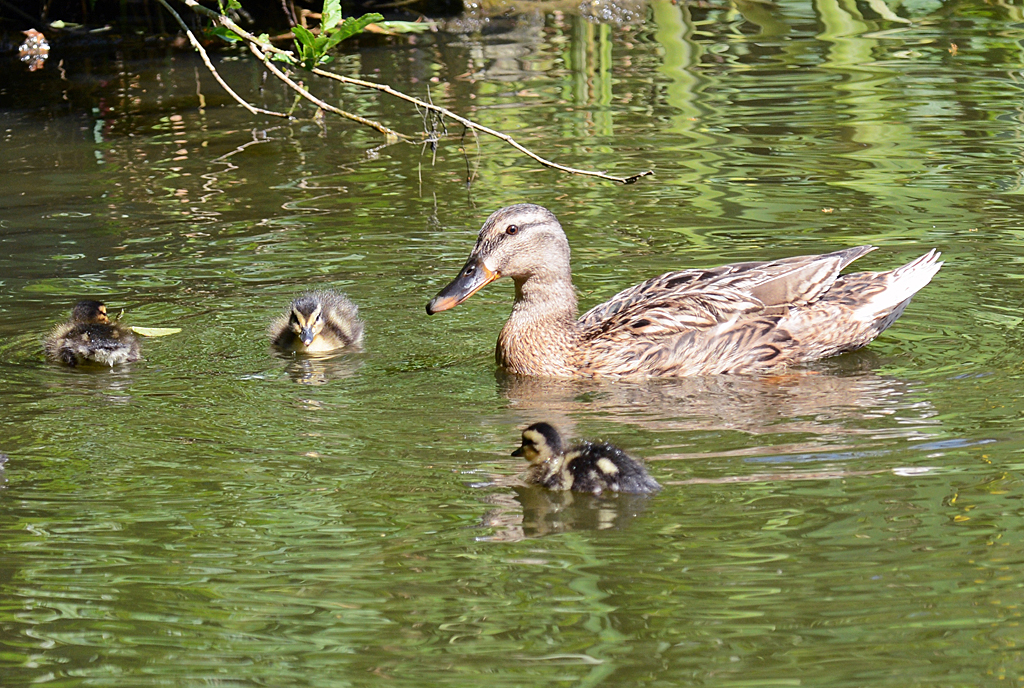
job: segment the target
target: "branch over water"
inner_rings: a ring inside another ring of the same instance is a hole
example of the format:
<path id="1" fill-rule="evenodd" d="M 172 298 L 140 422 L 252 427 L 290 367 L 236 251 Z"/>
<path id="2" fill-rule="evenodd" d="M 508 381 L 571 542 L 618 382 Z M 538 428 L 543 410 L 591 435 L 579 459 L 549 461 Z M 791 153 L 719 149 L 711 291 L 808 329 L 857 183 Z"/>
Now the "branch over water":
<path id="1" fill-rule="evenodd" d="M 316 67 L 310 71 L 318 76 L 361 88 L 372 89 L 406 101 L 426 110 L 451 119 L 470 129 L 498 138 L 543 166 L 570 174 L 594 177 L 623 184 L 631 184 L 644 177 L 653 174 L 652 169 L 624 177 L 610 175 L 603 172 L 566 166 L 547 159 L 535 153 L 506 134 L 477 123 L 444 108 L 403 93 L 387 85 L 340 75 Z M 391 141 L 413 139 L 379 123 L 342 110 L 317 98 L 272 62 L 274 54 L 286 56 L 289 62 L 294 62 L 294 53 L 280 49 L 244 30 L 229 18 L 201 5 L 195 0 L 179 0 L 195 12 L 209 18 L 216 24 L 228 29 L 246 42 L 250 50 L 274 76 L 289 88 L 321 109 L 370 127 L 384 134 Z M 179 16 L 168 4 L 166 0 L 158 0 L 175 18 L 185 31 L 192 45 L 200 54 L 205 64 L 218 82 L 235 100 L 252 113 L 283 117 L 288 114 L 258 108 L 247 102 L 231 89 L 219 74 L 201 45 Z M 436 134 L 424 133 L 422 141 L 434 141 Z"/>

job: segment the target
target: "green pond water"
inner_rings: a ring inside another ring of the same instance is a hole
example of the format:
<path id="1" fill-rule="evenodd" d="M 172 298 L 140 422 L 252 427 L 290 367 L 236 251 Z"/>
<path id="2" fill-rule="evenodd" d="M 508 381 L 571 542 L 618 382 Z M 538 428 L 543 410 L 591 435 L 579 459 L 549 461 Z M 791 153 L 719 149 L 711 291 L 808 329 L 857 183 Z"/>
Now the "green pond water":
<path id="1" fill-rule="evenodd" d="M 1024 188 L 1024 10 L 1001 2 L 915 3 L 888 17 L 880 3 L 794 2 L 692 6 L 655 0 L 631 24 L 603 25 L 555 12 L 364 47 L 339 56 L 332 70 L 383 81 L 472 117 L 565 164 L 626 174 L 654 168 L 655 176 L 626 187 L 539 168 L 497 140 L 449 137 L 433 152 L 332 118 L 323 129 L 303 106 L 296 122 L 254 118 L 230 101 L 188 51 L 56 54 L 35 74 L 8 55 L 0 68 L 0 420 L 0 684 L 71 686 L 1016 686 L 1024 683 L 1024 391 Z M 575 280 L 584 309 L 665 270 L 878 245 L 858 266 L 888 270 L 936 246 L 947 263 L 890 330 L 863 351 L 772 376 L 603 383 L 514 379 L 495 373 L 492 347 L 513 299 L 508 280 L 492 285 L 455 310 L 428 318 L 423 306 L 462 266 L 482 221 L 499 206 L 524 201 L 544 204 L 560 216 L 572 245 Z M 556 495 L 517 484 L 519 430 L 545 419 L 575 438 L 604 438 L 643 458 L 665 490 L 651 499 Z M 145 340 L 144 360 L 114 369 L 66 369 L 43 360 L 40 339 L 82 297 L 101 298 L 130 325 L 183 328 L 181 334 Z M 303 360 L 271 352 L 266 327 L 296 293 L 314 285 L 347 291 L 366 320 L 366 353 Z M 247 56 L 228 52 L 216 57 L 226 79 L 260 106 L 288 109 L 292 99 Z M 411 134 L 423 121 L 412 106 L 339 87 L 317 85 L 326 99 Z"/>

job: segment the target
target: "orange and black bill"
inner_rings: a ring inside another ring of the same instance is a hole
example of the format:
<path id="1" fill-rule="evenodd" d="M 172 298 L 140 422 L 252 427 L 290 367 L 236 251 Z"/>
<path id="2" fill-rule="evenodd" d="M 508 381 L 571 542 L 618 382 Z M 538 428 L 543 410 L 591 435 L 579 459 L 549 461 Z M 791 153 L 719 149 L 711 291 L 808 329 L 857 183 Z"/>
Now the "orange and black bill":
<path id="1" fill-rule="evenodd" d="M 441 290 L 426 306 L 426 311 L 428 315 L 447 310 L 459 305 L 477 291 L 500 277 L 500 273 L 491 271 L 476 256 L 471 256 L 460 273 L 458 277 Z"/>

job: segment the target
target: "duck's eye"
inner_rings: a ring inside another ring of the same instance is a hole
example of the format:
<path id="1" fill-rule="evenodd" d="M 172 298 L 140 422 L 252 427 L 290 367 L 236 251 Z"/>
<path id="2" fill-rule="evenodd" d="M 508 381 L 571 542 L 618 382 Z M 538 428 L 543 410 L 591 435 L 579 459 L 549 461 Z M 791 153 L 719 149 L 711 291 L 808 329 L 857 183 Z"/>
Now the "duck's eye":
<path id="1" fill-rule="evenodd" d="M 516 224 L 512 224 L 506 227 L 506 234 L 510 235 L 514 235 L 518 233 L 519 228 Z"/>

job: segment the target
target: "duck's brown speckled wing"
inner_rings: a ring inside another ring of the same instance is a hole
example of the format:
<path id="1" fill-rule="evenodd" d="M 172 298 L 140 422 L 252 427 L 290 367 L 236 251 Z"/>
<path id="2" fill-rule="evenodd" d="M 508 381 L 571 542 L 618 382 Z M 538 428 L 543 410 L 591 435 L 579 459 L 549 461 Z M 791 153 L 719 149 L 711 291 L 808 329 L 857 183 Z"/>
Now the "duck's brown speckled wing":
<path id="1" fill-rule="evenodd" d="M 871 248 L 862 247 L 820 257 L 834 259 L 824 264 L 809 263 L 791 274 L 813 277 L 804 285 L 785 284 L 787 276 L 759 280 L 744 293 L 749 300 L 751 292 L 762 295 L 767 303 L 762 309 L 749 310 L 733 309 L 734 314 L 702 327 L 685 326 L 683 319 L 675 330 L 662 326 L 657 335 L 632 336 L 628 322 L 641 301 L 620 310 L 607 320 L 616 326 L 602 332 L 600 323 L 587 330 L 588 343 L 576 362 L 582 374 L 595 376 L 684 375 L 751 372 L 820 358 L 856 349 L 870 342 L 897 318 L 915 293 L 928 283 L 942 265 L 935 250 L 893 271 L 837 275 L 842 266 Z M 793 294 L 789 303 L 776 295 Z"/>
<path id="2" fill-rule="evenodd" d="M 587 312 L 579 320 L 579 324 L 589 337 L 618 339 L 638 336 L 649 337 L 667 336 L 691 330 L 715 327 L 743 315 L 767 312 L 777 306 L 799 306 L 814 302 L 829 289 L 845 266 L 875 248 L 870 246 L 861 246 L 821 255 L 801 256 L 774 261 L 738 263 L 705 270 L 689 270 L 666 273 L 625 290 Z"/>

